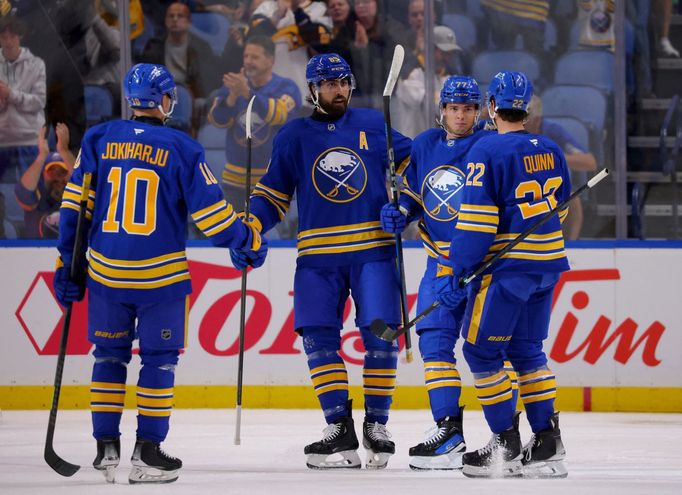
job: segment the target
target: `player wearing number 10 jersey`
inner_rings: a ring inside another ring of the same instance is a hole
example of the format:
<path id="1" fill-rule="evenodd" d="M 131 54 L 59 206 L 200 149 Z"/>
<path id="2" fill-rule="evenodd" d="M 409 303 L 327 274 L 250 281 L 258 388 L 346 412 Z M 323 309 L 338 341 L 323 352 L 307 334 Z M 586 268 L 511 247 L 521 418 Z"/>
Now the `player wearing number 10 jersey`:
<path id="1" fill-rule="evenodd" d="M 567 473 L 562 461 L 564 454 L 554 402 L 556 395 L 556 381 L 543 350 L 543 340 L 547 338 L 553 290 L 560 273 L 569 269 L 560 223 L 567 211 L 560 212 L 514 247 L 480 277 L 470 283 L 465 294 L 456 281 L 460 276 L 470 273 L 534 224 L 546 213 L 570 196 L 569 173 L 565 158 L 559 147 L 547 137 L 527 133 L 523 127 L 533 86 L 523 73 L 503 71 L 497 74 L 489 86 L 487 100 L 490 115 L 497 125 L 498 133 L 481 138 L 467 153 L 467 171 L 458 218 L 450 248 L 453 276 L 444 276 L 438 283 L 438 300 L 447 306 L 466 298 L 467 302 L 462 327 L 463 353 L 475 379 L 475 388 L 493 437 L 487 447 L 463 455 L 463 474 L 473 477 L 524 476 L 537 477 L 564 477 Z M 518 375 L 519 390 L 533 434 L 531 441 L 522 449 L 513 400 L 512 384 L 502 365 L 505 353 Z"/>
<path id="2" fill-rule="evenodd" d="M 162 126 L 175 104 L 175 83 L 164 65 L 138 64 L 131 69 L 123 83 L 126 97 L 134 112 L 133 120 L 107 122 L 91 128 L 85 135 L 73 175 L 64 193 L 61 210 L 58 265 L 54 284 L 58 300 L 65 305 L 83 298 L 85 280 L 70 281 L 68 275 L 70 265 L 75 262 L 83 273 L 87 264 L 88 306 L 88 339 L 95 345 L 91 392 L 93 431 L 99 449 L 93 467 L 106 472 L 107 481 L 112 481 L 119 461 L 119 426 L 124 404 L 127 365 L 130 361 L 133 340 L 138 339 L 142 364 L 137 385 L 138 428 L 129 481 L 133 483 L 171 482 L 177 479 L 181 461 L 167 455 L 158 447 L 167 435 L 173 399 L 174 371 L 181 348 L 185 346 L 188 314 L 188 295 L 191 289 L 185 246 L 188 213 L 216 246 L 242 250 L 252 260 L 263 254 L 259 232 L 242 222 L 224 199 L 220 186 L 207 167 L 202 146 L 182 132 Z M 89 258 L 74 259 L 73 249 L 80 199 L 86 173 L 91 174 L 86 229 L 83 253 L 89 247 Z"/>

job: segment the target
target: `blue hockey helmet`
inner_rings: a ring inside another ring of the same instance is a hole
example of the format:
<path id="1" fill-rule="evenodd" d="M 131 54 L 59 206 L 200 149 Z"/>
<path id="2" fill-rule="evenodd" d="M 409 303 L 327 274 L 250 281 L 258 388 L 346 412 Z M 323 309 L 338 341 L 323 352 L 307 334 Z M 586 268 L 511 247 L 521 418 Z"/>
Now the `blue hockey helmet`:
<path id="1" fill-rule="evenodd" d="M 306 69 L 306 77 L 307 83 L 317 86 L 323 81 L 328 80 L 335 80 L 349 78 L 350 82 L 351 88 L 355 89 L 355 79 L 348 63 L 339 55 L 335 53 L 320 54 L 311 58 L 308 63 Z"/>
<path id="2" fill-rule="evenodd" d="M 146 109 L 158 108 L 162 111 L 161 107 L 164 95 L 168 95 L 171 99 L 171 106 L 169 112 L 165 116 L 170 116 L 177 100 L 177 95 L 176 86 L 172 76 L 166 67 L 162 65 L 141 63 L 132 67 L 126 75 L 124 82 L 124 88 L 126 100 L 131 108 Z"/>
<path id="3" fill-rule="evenodd" d="M 496 74 L 489 85 L 487 95 L 487 103 L 490 103 L 491 98 L 494 98 L 497 109 L 518 110 L 526 112 L 532 97 L 533 91 L 532 84 L 523 72 L 505 71 L 501 71 Z"/>
<path id="4" fill-rule="evenodd" d="M 455 75 L 449 77 L 444 81 L 443 86 L 440 92 L 440 106 L 442 107 L 449 103 L 459 103 L 480 105 L 481 101 L 481 95 L 477 81 L 473 77 L 467 76 L 459 76 Z"/>

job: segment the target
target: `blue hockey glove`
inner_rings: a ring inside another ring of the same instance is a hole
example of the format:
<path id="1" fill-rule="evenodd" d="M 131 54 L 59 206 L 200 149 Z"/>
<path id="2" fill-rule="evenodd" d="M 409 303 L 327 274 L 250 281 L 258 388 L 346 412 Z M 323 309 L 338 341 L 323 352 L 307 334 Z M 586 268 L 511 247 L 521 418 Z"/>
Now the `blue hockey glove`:
<path id="1" fill-rule="evenodd" d="M 230 249 L 230 256 L 233 264 L 237 269 L 241 270 L 249 266 L 257 268 L 264 264 L 267 254 L 267 240 L 261 236 L 260 231 L 256 222 L 243 222 L 248 230 L 248 238 L 243 248 L 234 248 Z"/>
<path id="2" fill-rule="evenodd" d="M 466 288 L 459 288 L 459 277 L 463 274 L 463 270 L 453 266 L 452 262 L 448 259 L 441 256 L 438 260 L 438 271 L 434 286 L 437 299 L 442 306 L 451 309 L 457 308 L 466 298 Z"/>
<path id="3" fill-rule="evenodd" d="M 405 230 L 407 222 L 406 217 L 391 201 L 382 207 L 380 219 L 382 228 L 387 233 L 399 234 Z"/>
<path id="4" fill-rule="evenodd" d="M 85 277 L 81 276 L 77 281 L 70 281 L 70 265 L 64 265 L 60 257 L 57 262 L 57 267 L 53 281 L 53 285 L 57 299 L 62 306 L 67 306 L 74 302 L 80 301 L 84 298 L 85 292 Z"/>

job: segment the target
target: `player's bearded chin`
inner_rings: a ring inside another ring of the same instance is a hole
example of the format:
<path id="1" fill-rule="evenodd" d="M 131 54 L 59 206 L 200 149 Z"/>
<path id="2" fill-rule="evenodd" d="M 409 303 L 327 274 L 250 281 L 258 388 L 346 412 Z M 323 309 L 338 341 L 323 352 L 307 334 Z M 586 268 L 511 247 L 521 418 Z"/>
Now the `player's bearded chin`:
<path id="1" fill-rule="evenodd" d="M 348 98 L 338 95 L 330 101 L 324 101 L 320 98 L 319 104 L 323 111 L 327 113 L 330 117 L 335 118 L 339 118 L 344 115 L 347 109 L 348 105 Z"/>

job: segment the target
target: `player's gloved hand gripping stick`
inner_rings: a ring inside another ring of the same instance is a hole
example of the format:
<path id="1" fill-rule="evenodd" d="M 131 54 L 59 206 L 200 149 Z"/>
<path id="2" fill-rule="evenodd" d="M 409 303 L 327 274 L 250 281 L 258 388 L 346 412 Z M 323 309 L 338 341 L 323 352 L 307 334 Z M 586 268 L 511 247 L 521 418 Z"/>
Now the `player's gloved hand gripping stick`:
<path id="1" fill-rule="evenodd" d="M 44 452 L 44 458 L 48 465 L 60 475 L 70 477 L 79 470 L 80 466 L 68 462 L 60 457 L 54 450 L 53 443 L 64 365 L 69 330 L 73 304 L 69 303 L 67 307 L 64 319 L 55 375 L 53 399 L 49 417 Z M 76 280 L 81 275 L 77 273 L 80 264 L 76 261 L 80 259 L 83 233 L 83 227 L 85 220 L 92 173 L 84 173 L 83 178 L 81 196 L 70 270 L 70 280 Z"/>
<path id="2" fill-rule="evenodd" d="M 538 222 L 520 234 L 515 238 L 504 248 L 498 252 L 490 259 L 484 263 L 471 274 L 459 279 L 459 284 L 460 288 L 464 287 L 477 277 L 487 270 L 507 253 L 543 225 L 559 211 L 564 209 L 568 206 L 569 202 L 586 190 L 592 188 L 608 175 L 608 169 L 604 169 L 599 172 L 586 183 L 573 192 L 566 200 L 559 204 L 542 216 Z M 389 327 L 383 320 L 379 319 L 373 321 L 370 326 L 370 330 L 372 334 L 386 341 L 394 341 L 423 319 L 434 310 L 440 306 L 439 301 L 434 301 L 431 305 L 402 327 L 395 330 Z"/>
<path id="3" fill-rule="evenodd" d="M 395 48 L 389 73 L 383 93 L 383 108 L 385 123 L 385 129 L 389 167 L 390 179 L 390 185 L 393 205 L 398 209 L 398 193 L 394 151 L 392 139 L 392 130 L 390 114 L 390 106 L 391 96 L 401 69 L 404 58 L 404 48 L 398 44 Z M 404 265 L 401 234 L 396 232 L 395 236 L 396 244 L 396 258 L 400 279 L 400 298 L 403 323 L 403 329 L 399 335 L 405 334 L 405 344 L 406 358 L 407 362 L 412 362 L 413 358 L 411 340 L 409 331 L 407 299 L 405 281 Z M 396 340 L 394 339 L 384 339 L 387 340 Z"/>

